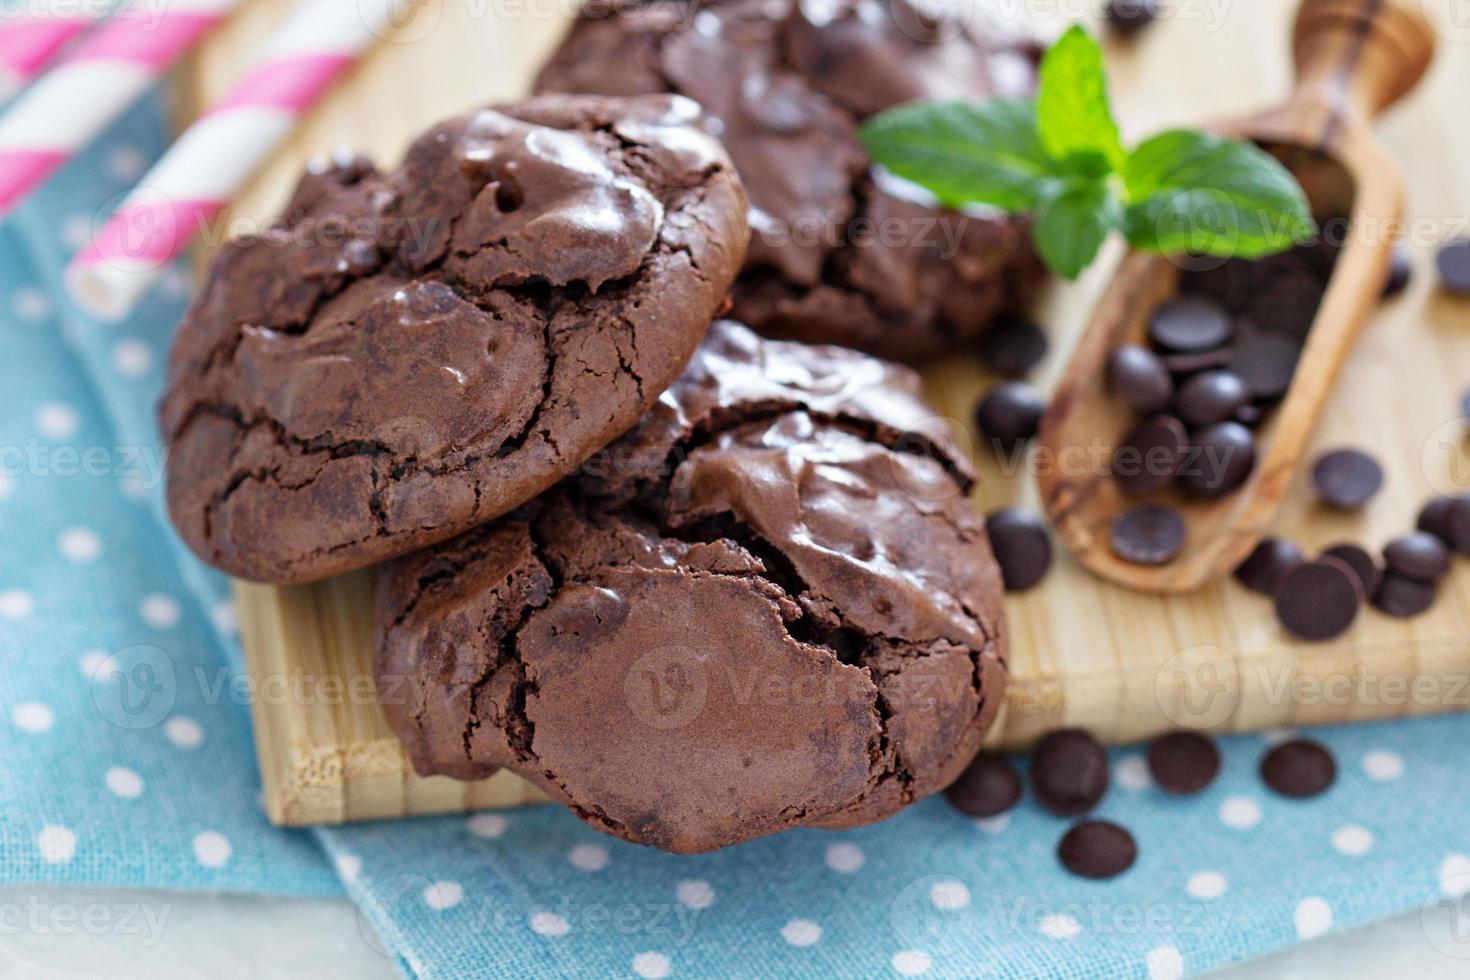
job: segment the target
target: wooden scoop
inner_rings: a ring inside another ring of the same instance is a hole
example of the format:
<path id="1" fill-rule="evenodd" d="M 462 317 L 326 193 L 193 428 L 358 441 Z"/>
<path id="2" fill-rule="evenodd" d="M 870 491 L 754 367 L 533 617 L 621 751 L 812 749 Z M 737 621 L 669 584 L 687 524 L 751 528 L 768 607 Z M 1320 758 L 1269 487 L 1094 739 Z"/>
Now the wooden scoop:
<path id="1" fill-rule="evenodd" d="M 1057 461 L 1038 470 L 1042 501 L 1063 542 L 1089 571 L 1126 587 L 1156 593 L 1191 591 L 1234 569 L 1252 550 L 1277 512 L 1330 389 L 1362 323 L 1379 303 L 1391 258 L 1390 230 L 1403 217 L 1403 182 L 1395 164 L 1373 138 L 1368 121 L 1411 89 L 1424 74 L 1433 53 L 1434 35 L 1415 0 L 1303 0 L 1294 28 L 1295 89 L 1283 106 L 1247 119 L 1214 127 L 1224 135 L 1251 139 L 1271 149 L 1297 175 L 1317 215 L 1343 215 L 1350 219 L 1348 242 L 1341 251 L 1286 395 L 1256 432 L 1258 461 L 1246 484 L 1221 498 L 1207 501 L 1171 491 L 1169 500 L 1184 516 L 1188 535 L 1182 552 L 1167 565 L 1143 566 L 1117 559 L 1110 547 L 1112 519 L 1138 501 L 1125 497 L 1102 466 L 1065 464 L 1098 457 L 1097 449 L 1111 450 L 1138 419 L 1108 388 L 1105 373 L 1109 353 L 1121 343 L 1144 343 L 1151 310 L 1176 290 L 1181 269 L 1167 257 L 1130 251 L 1101 300 L 1040 425 L 1038 459 Z"/>

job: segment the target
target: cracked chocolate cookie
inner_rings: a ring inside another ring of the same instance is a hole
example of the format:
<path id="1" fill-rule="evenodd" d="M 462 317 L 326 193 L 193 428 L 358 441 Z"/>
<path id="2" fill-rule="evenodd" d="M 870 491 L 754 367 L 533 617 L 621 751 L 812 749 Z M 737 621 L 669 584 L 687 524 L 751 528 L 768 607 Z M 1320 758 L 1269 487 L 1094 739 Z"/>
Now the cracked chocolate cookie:
<path id="1" fill-rule="evenodd" d="M 752 244 L 736 291 L 734 315 L 767 335 L 852 346 L 904 361 L 970 345 L 999 312 L 1017 307 L 1040 277 L 1024 221 L 990 211 L 958 212 L 936 208 L 927 192 L 873 170 L 856 136 L 859 122 L 880 110 L 918 99 L 979 99 L 1032 95 L 1041 46 L 990 0 L 964 6 L 964 16 L 949 16 L 911 0 L 590 0 L 538 78 L 538 90 L 614 94 L 677 92 L 701 102 L 709 117 L 707 124 L 729 149 L 751 198 Z"/>
<path id="2" fill-rule="evenodd" d="M 913 372 L 845 349 L 763 340 L 738 323 L 716 322 L 686 371 L 635 429 L 592 461 L 586 471 L 509 516 L 385 567 L 378 590 L 376 671 L 380 699 L 420 773 L 478 779 L 506 767 L 536 783 L 600 831 L 674 852 L 704 851 L 794 826 L 846 827 L 880 819 L 953 781 L 973 757 L 1000 704 L 1006 676 L 1000 575 L 967 495 L 971 472 L 920 400 Z"/>
<path id="3" fill-rule="evenodd" d="M 732 165 L 716 141 L 692 126 L 698 108 L 687 99 L 542 96 L 516 106 L 481 110 L 439 125 L 414 142 L 398 170 L 383 174 L 360 159 L 338 159 L 309 171 L 277 224 L 225 247 L 175 337 L 160 420 L 170 449 L 166 494 L 172 519 L 189 546 L 207 562 L 243 578 L 280 583 L 313 580 L 430 545 L 513 509 L 560 479 L 631 426 L 682 370 L 724 298 L 745 251 L 746 201 Z"/>

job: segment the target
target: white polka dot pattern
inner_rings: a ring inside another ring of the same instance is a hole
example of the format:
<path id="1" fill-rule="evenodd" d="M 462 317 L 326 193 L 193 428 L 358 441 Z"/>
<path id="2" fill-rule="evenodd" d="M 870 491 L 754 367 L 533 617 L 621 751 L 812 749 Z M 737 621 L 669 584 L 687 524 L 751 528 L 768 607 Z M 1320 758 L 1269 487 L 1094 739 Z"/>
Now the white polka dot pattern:
<path id="1" fill-rule="evenodd" d="M 1317 897 L 1311 897 L 1301 901 L 1297 906 L 1294 913 L 1294 923 L 1298 937 L 1304 940 L 1312 939 L 1327 933 L 1332 928 L 1333 916 L 1330 906 L 1322 899 Z"/>
<path id="2" fill-rule="evenodd" d="M 844 874 L 851 874 L 860 869 L 866 860 L 862 850 L 852 843 L 838 843 L 828 846 L 825 852 L 824 859 L 826 866 L 833 871 Z"/>

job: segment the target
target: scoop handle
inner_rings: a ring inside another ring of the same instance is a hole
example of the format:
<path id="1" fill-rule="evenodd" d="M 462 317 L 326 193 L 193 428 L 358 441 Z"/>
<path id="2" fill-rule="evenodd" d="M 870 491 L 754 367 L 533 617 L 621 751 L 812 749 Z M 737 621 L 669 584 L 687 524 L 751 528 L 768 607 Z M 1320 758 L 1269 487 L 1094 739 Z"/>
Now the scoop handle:
<path id="1" fill-rule="evenodd" d="M 1370 119 L 1398 100 L 1422 78 L 1433 56 L 1436 33 L 1425 17 L 1422 0 L 1303 0 L 1294 23 L 1293 42 L 1298 94 L 1321 99 L 1336 108 L 1355 110 Z"/>

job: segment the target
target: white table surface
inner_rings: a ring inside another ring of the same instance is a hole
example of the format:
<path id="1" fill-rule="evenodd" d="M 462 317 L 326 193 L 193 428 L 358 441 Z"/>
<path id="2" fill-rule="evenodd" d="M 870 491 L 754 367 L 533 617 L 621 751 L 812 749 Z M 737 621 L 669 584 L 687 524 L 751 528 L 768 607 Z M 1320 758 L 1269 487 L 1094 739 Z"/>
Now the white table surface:
<path id="1" fill-rule="evenodd" d="M 0 889 L 0 977 L 51 980 L 106 977 L 110 980 L 178 980 L 207 977 L 211 980 L 296 978 L 386 980 L 397 975 L 392 963 L 363 933 L 354 904 L 346 900 L 316 900 L 105 889 L 11 887 Z M 1470 958 L 1449 957 L 1432 946 L 1418 911 L 1398 919 L 1329 937 L 1216 973 L 1215 980 L 1307 980 L 1397 977 L 1418 980 L 1461 980 L 1470 975 Z M 1457 949 L 1470 957 L 1470 939 Z"/>

